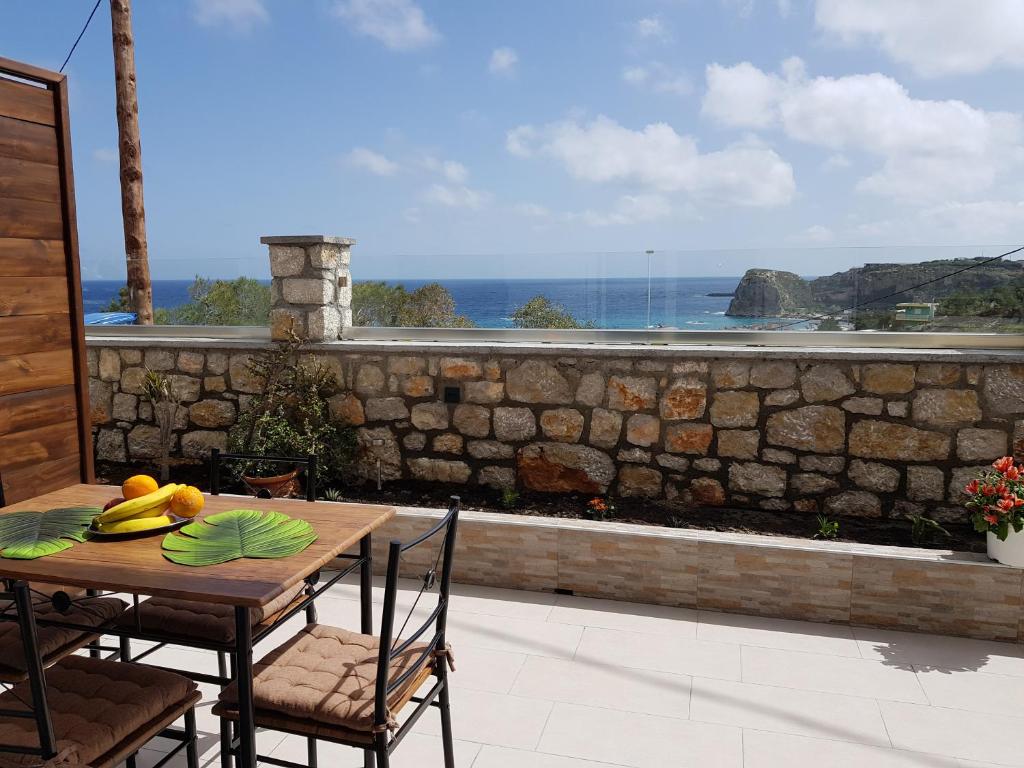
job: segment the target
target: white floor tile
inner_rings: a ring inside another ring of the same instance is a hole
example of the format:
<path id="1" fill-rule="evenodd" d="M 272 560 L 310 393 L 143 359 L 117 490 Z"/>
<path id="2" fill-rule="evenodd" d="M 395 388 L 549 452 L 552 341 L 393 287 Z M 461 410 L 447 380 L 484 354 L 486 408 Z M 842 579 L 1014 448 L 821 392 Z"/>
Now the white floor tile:
<path id="1" fill-rule="evenodd" d="M 636 713 L 645 713 L 682 718 L 688 717 L 691 681 L 689 676 L 625 668 L 619 665 L 601 665 L 580 661 L 568 661 L 539 657 L 529 657 L 512 690 L 512 694 L 566 703 L 575 703 Z"/>
<path id="2" fill-rule="evenodd" d="M 740 648 L 736 645 L 704 642 L 658 635 L 590 628 L 585 629 L 574 660 L 581 662 L 690 675 L 695 675 L 734 680 L 740 680 Z"/>
<path id="3" fill-rule="evenodd" d="M 694 678 L 690 714 L 692 720 L 734 725 L 745 728 L 881 746 L 890 745 L 876 702 L 869 699 L 728 681 Z"/>
<path id="4" fill-rule="evenodd" d="M 568 757 L 534 752 L 529 752 L 498 747 L 484 746 L 473 764 L 472 768 L 617 768 L 623 764 L 613 764 L 605 762 L 595 762 Z"/>
<path id="5" fill-rule="evenodd" d="M 454 737 L 460 740 L 530 750 L 535 748 L 553 704 L 546 701 L 464 689 L 452 691 L 451 699 Z M 440 718 L 435 710 L 424 714 L 415 727 L 416 732 L 432 735 L 440 735 Z"/>
<path id="6" fill-rule="evenodd" d="M 704 611 L 700 611 L 696 637 L 701 640 L 818 653 L 838 656 L 859 657 L 860 653 L 852 632 L 849 626 Z"/>
<path id="7" fill-rule="evenodd" d="M 440 737 L 411 733 L 405 737 L 392 754 L 390 763 L 393 768 L 425 768 L 443 765 L 443 749 Z M 362 766 L 362 752 L 354 748 L 320 741 L 317 753 L 319 764 L 329 766 Z M 305 764 L 307 759 L 306 738 L 290 735 L 271 753 L 272 757 L 299 762 Z M 479 744 L 458 740 L 454 744 L 456 766 L 472 766 L 480 748 Z"/>
<path id="8" fill-rule="evenodd" d="M 634 714 L 570 704 L 556 704 L 547 723 L 537 751 L 594 761 L 641 768 L 668 766 L 675 768 L 740 768 L 742 761 L 741 731 L 737 728 L 642 714 Z"/>
<path id="9" fill-rule="evenodd" d="M 683 637 L 690 639 L 696 639 L 697 611 L 689 609 L 639 604 L 559 595 L 547 621 L 558 623 L 582 625 L 590 627 Z"/>
<path id="10" fill-rule="evenodd" d="M 844 742 L 749 730 L 744 730 L 744 768 L 961 768 L 957 760 L 936 755 L 917 753 Z"/>
<path id="11" fill-rule="evenodd" d="M 913 668 L 920 672 L 932 668 L 943 670 L 980 671 L 995 674 L 1024 677 L 1024 646 L 1007 643 L 962 638 L 857 627 L 853 631 L 864 658 L 881 660 L 890 665 L 908 669 Z"/>
<path id="12" fill-rule="evenodd" d="M 578 626 L 551 623 L 541 620 L 523 619 L 450 611 L 448 616 L 447 635 L 457 652 L 459 647 L 468 646 L 507 652 L 572 659 L 584 630 Z"/>
<path id="13" fill-rule="evenodd" d="M 513 653 L 480 648 L 464 644 L 460 646 L 457 641 L 452 645 L 456 663 L 456 671 L 449 675 L 453 688 L 465 688 L 488 691 L 496 693 L 509 693 L 527 658 L 525 654 Z"/>
<path id="14" fill-rule="evenodd" d="M 742 682 L 853 696 L 927 704 L 928 700 L 914 672 L 891 667 L 873 660 L 745 646 L 742 650 Z"/>
<path id="15" fill-rule="evenodd" d="M 927 751 L 962 759 L 994 763 L 1009 766 L 1024 766 L 1024 752 L 1021 748 L 1021 735 L 1024 731 L 1024 719 L 1006 716 L 892 702 L 880 702 L 881 711 L 894 747 L 914 751 Z"/>
<path id="16" fill-rule="evenodd" d="M 918 677 L 928 698 L 928 703 L 934 706 L 998 714 L 1019 713 L 1024 717 L 1024 682 L 1018 677 L 997 675 L 975 672 L 946 672 L 934 669 L 919 672 Z"/>

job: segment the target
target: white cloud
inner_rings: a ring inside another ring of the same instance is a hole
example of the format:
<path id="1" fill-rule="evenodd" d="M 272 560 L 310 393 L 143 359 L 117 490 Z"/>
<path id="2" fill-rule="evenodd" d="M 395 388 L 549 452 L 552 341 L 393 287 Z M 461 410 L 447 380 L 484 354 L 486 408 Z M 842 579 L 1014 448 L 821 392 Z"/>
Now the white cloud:
<path id="1" fill-rule="evenodd" d="M 360 34 L 374 38 L 391 50 L 406 51 L 427 47 L 439 41 L 442 37 L 427 19 L 422 9 L 413 0 L 339 0 L 334 6 L 334 14 L 348 22 Z"/>
<path id="2" fill-rule="evenodd" d="M 707 89 L 701 113 L 724 125 L 740 128 L 779 127 L 792 139 L 838 151 L 857 150 L 883 159 L 882 167 L 858 183 L 861 190 L 908 201 L 937 201 L 950 199 L 950 195 L 976 195 L 990 188 L 1001 174 L 1024 162 L 1024 121 L 1018 114 L 985 111 L 956 100 L 937 101 L 912 98 L 902 84 L 882 74 L 808 78 L 799 59 L 786 60 L 780 74 L 767 73 L 746 62 L 728 68 L 714 63 L 707 68 Z"/>
<path id="3" fill-rule="evenodd" d="M 994 67 L 1024 68 L 1024 4 L 1017 0 L 857 0 L 816 0 L 815 14 L 816 26 L 847 44 L 867 42 L 875 45 L 896 61 L 910 66 L 921 75 L 932 76 L 981 72 Z"/>
<path id="4" fill-rule="evenodd" d="M 733 145 L 717 151 L 701 153 L 693 136 L 677 134 L 669 124 L 655 123 L 638 130 L 629 129 L 603 115 L 586 124 L 573 120 L 565 120 L 539 128 L 521 126 L 507 133 L 506 147 L 512 154 L 523 156 L 539 153 L 557 159 L 574 178 L 595 183 L 629 184 L 648 192 L 667 193 L 679 192 L 698 199 L 753 206 L 775 206 L 790 203 L 796 190 L 791 166 L 769 148 L 748 143 Z"/>
<path id="5" fill-rule="evenodd" d="M 520 215 L 532 218 L 547 218 L 550 214 L 547 208 L 538 204 L 529 202 L 522 202 L 514 205 L 513 210 Z"/>
<path id="6" fill-rule="evenodd" d="M 423 194 L 423 199 L 427 202 L 453 208 L 464 208 L 476 210 L 481 208 L 489 202 L 490 194 L 484 191 L 472 189 L 461 185 L 447 185 L 438 183 L 430 186 Z"/>
<path id="7" fill-rule="evenodd" d="M 346 157 L 347 162 L 351 165 L 379 176 L 391 176 L 398 172 L 400 168 L 398 164 L 379 153 L 364 147 L 358 147 L 351 150 Z"/>
<path id="8" fill-rule="evenodd" d="M 849 158 L 844 153 L 836 153 L 827 157 L 825 161 L 822 164 L 822 168 L 827 171 L 839 170 L 842 169 L 849 168 L 852 164 Z"/>
<path id="9" fill-rule="evenodd" d="M 434 173 L 438 173 L 448 181 L 457 184 L 461 184 L 465 183 L 469 176 L 469 172 L 465 165 L 459 162 L 451 160 L 441 160 L 429 154 L 422 157 L 421 161 L 423 168 Z"/>
<path id="10" fill-rule="evenodd" d="M 755 5 L 755 0 L 721 0 L 722 4 L 728 8 L 732 9 L 736 14 L 742 18 L 747 19 L 751 17 L 753 13 Z"/>
<path id="11" fill-rule="evenodd" d="M 646 87 L 656 92 L 680 95 L 689 95 L 693 90 L 693 84 L 689 77 L 685 74 L 674 72 L 659 62 L 651 62 L 647 64 L 628 67 L 623 70 L 622 75 L 623 81 L 636 87 Z"/>
<path id="12" fill-rule="evenodd" d="M 654 16 L 637 19 L 632 25 L 633 32 L 636 37 L 643 40 L 651 40 L 661 42 L 666 42 L 671 39 L 671 33 L 660 17 Z"/>
<path id="13" fill-rule="evenodd" d="M 114 163 L 118 161 L 118 154 L 117 150 L 113 148 L 104 147 L 95 149 L 92 154 L 94 159 L 95 160 L 102 163 Z"/>
<path id="14" fill-rule="evenodd" d="M 257 25 L 267 23 L 270 18 L 262 0 L 193 0 L 192 7 L 193 19 L 202 26 L 209 27 L 222 26 L 237 32 L 245 32 Z"/>
<path id="15" fill-rule="evenodd" d="M 992 242 L 992 238 L 1009 235 L 1015 238 L 1014 242 L 1019 242 L 1020 234 L 1024 229 L 1024 201 L 991 200 L 964 203 L 956 202 L 947 203 L 924 210 L 920 215 L 921 220 L 927 230 L 933 232 L 937 230 L 946 231 L 964 241 L 973 243 Z"/>
<path id="16" fill-rule="evenodd" d="M 509 47 L 498 47 L 492 53 L 488 64 L 489 71 L 493 74 L 509 77 L 514 75 L 518 64 L 519 58 L 517 52 L 513 49 Z"/>
<path id="17" fill-rule="evenodd" d="M 832 242 L 835 238 L 834 232 L 830 229 L 822 225 L 813 225 L 788 238 L 791 242 L 810 245 L 819 245 Z"/>
<path id="18" fill-rule="evenodd" d="M 620 197 L 609 212 L 599 212 L 588 210 L 578 213 L 570 213 L 565 216 L 567 221 L 581 221 L 592 227 L 620 226 L 657 220 L 669 216 L 672 212 L 671 204 L 665 196 L 655 194 L 625 195 Z"/>

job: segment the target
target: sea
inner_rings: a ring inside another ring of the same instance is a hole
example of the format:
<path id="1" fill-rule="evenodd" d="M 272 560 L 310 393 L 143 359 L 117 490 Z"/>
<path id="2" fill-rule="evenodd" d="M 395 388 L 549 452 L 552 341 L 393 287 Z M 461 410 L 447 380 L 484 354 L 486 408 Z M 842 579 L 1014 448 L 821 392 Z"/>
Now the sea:
<path id="1" fill-rule="evenodd" d="M 516 308 L 539 294 L 564 307 L 578 320 L 592 322 L 597 328 L 630 329 L 657 327 L 696 330 L 761 327 L 775 323 L 793 322 L 791 318 L 737 318 L 724 315 L 740 277 L 659 277 L 649 280 L 645 278 L 526 279 L 387 280 L 391 284 L 402 284 L 410 291 L 429 282 L 439 282 L 447 288 L 455 301 L 456 312 L 469 318 L 480 328 L 513 328 L 511 315 Z M 124 282 L 107 280 L 85 280 L 83 284 L 84 311 L 100 312 L 117 294 Z M 170 308 L 188 302 L 191 280 L 153 280 L 154 306 Z"/>

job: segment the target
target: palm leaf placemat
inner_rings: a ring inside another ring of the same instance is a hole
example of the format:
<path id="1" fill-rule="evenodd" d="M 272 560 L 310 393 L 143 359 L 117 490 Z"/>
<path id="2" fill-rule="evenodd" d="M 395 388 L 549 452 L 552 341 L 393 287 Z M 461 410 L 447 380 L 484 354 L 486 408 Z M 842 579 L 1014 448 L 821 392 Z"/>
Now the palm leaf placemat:
<path id="1" fill-rule="evenodd" d="M 233 510 L 212 515 L 182 527 L 178 533 L 167 534 L 163 541 L 164 556 L 173 562 L 191 566 L 205 566 L 243 558 L 284 558 L 301 552 L 317 539 L 317 534 L 309 523 L 275 511 L 263 512 L 252 510 Z"/>
<path id="2" fill-rule="evenodd" d="M 76 542 L 86 541 L 87 531 L 94 517 L 102 512 L 99 507 L 72 507 L 51 509 L 43 512 L 23 511 L 0 515 L 0 557 L 12 559 L 33 559 L 57 553 L 70 548 Z"/>

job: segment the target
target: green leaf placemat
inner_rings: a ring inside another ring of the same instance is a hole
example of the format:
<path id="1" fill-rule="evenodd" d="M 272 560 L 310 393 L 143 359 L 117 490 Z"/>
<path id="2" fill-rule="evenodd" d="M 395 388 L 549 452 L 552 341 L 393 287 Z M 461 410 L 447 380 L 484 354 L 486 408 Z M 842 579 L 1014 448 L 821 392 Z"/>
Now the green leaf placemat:
<path id="1" fill-rule="evenodd" d="M 87 531 L 94 517 L 102 512 L 99 507 L 72 507 L 51 509 L 43 512 L 23 511 L 0 515 L 0 557 L 14 559 L 33 559 L 53 554 L 71 548 L 74 542 L 84 542 Z"/>
<path id="2" fill-rule="evenodd" d="M 300 553 L 317 539 L 317 534 L 308 522 L 273 511 L 265 513 L 253 510 L 231 510 L 210 516 L 182 527 L 178 533 L 167 534 L 163 541 L 164 557 L 176 563 L 192 566 L 205 566 L 242 558 L 281 558 Z"/>

